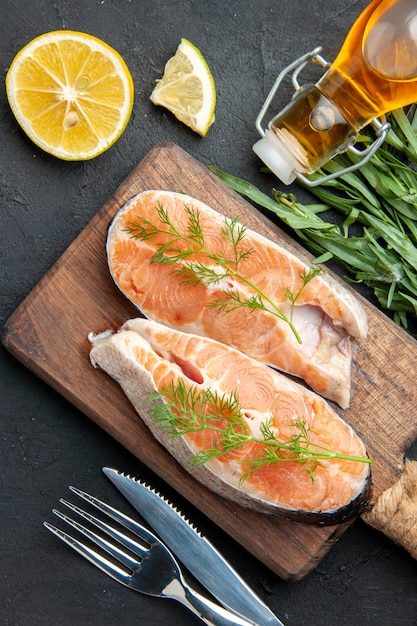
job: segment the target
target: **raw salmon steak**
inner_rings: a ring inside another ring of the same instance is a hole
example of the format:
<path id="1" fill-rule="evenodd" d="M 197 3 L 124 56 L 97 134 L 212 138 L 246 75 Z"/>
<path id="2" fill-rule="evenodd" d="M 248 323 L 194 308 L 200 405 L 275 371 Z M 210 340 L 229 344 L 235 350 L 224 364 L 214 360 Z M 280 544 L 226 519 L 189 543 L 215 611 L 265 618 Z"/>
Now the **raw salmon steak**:
<path id="1" fill-rule="evenodd" d="M 338 523 L 354 515 L 368 502 L 370 487 L 370 467 L 363 442 L 349 425 L 341 419 L 323 398 L 285 375 L 220 342 L 204 337 L 174 330 L 146 318 L 137 318 L 126 322 L 119 331 L 90 335 L 90 358 L 93 365 L 101 369 L 117 381 L 152 434 L 193 477 L 218 494 L 248 508 L 306 523 L 327 524 Z M 171 420 L 161 419 L 161 408 L 168 407 Z M 208 456 L 199 463 L 194 462 L 196 456 L 208 451 Z M 335 452 L 344 458 L 334 457 Z"/>
<path id="2" fill-rule="evenodd" d="M 133 302 L 145 316 L 172 328 L 215 339 L 239 350 L 251 357 L 302 379 L 315 391 L 345 408 L 349 406 L 351 383 L 351 337 L 364 338 L 367 332 L 367 321 L 365 311 L 353 293 L 324 271 L 306 281 L 310 268 L 290 251 L 210 208 L 199 201 L 183 194 L 165 191 L 145 191 L 135 196 L 122 207 L 110 225 L 107 241 L 107 254 L 111 275 L 123 294 Z"/>

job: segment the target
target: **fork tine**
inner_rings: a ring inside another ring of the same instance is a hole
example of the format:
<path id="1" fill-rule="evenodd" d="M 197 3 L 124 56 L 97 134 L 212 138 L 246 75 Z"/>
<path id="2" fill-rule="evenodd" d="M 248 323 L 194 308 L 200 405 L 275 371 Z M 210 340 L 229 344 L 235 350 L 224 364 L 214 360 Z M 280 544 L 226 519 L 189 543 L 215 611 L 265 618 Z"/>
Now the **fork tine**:
<path id="1" fill-rule="evenodd" d="M 111 543 L 104 538 L 98 535 L 63 513 L 53 508 L 53 513 L 73 528 L 110 554 L 131 571 L 138 568 L 141 564 L 139 562 L 127 553 L 117 546 Z M 118 541 L 119 539 L 116 533 L 108 526 L 109 532 L 106 531 L 105 524 L 103 524 L 102 530 L 114 538 Z M 92 515 L 85 518 L 94 523 L 94 519 Z M 79 510 L 80 514 L 84 513 L 83 511 Z M 91 516 L 93 519 L 89 520 Z"/>
<path id="2" fill-rule="evenodd" d="M 159 541 L 155 535 L 151 531 L 134 520 L 121 512 L 95 497 L 73 486 L 69 486 L 70 490 L 84 500 L 126 528 L 148 543 L 151 544 Z"/>
<path id="3" fill-rule="evenodd" d="M 117 581 L 125 585 L 129 585 L 130 575 L 124 571 L 115 564 L 110 561 L 104 556 L 74 538 L 60 529 L 45 521 L 43 525 L 51 532 L 75 551 L 105 573 Z"/>
<path id="4" fill-rule="evenodd" d="M 141 544 L 124 534 L 116 528 L 110 526 L 103 521 L 64 499 L 60 499 L 60 502 L 83 518 L 90 522 L 109 536 L 113 538 L 121 544 L 129 549 L 138 556 L 143 557 L 148 552 L 149 547 Z"/>

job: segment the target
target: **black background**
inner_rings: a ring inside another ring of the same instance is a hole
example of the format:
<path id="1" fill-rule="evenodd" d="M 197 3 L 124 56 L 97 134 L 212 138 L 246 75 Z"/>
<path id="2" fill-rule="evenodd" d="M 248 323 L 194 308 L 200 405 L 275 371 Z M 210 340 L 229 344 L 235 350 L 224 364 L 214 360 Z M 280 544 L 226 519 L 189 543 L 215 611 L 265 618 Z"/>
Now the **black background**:
<path id="1" fill-rule="evenodd" d="M 81 163 L 62 162 L 41 152 L 22 134 L 8 106 L 4 86 L 0 92 L 0 312 L 1 326 L 146 153 L 160 141 L 174 141 L 203 163 L 210 164 L 251 181 L 267 191 L 278 182 L 260 172 L 260 163 L 250 148 L 257 139 L 254 122 L 261 105 L 281 67 L 320 44 L 326 57 L 333 60 L 351 24 L 367 4 L 365 0 L 205 0 L 22 0 L 0 0 L 0 67 L 3 78 L 17 50 L 37 35 L 50 30 L 65 29 L 85 31 L 105 40 L 122 54 L 131 71 L 135 85 L 135 104 L 129 126 L 114 147 L 93 161 Z M 358 519 L 311 574 L 300 583 L 283 582 L 185 502 L 99 428 L 1 349 L 1 455 L 0 459 L 1 503 L 0 549 L 1 553 L 0 622 L 9 626 L 89 625 L 198 624 L 198 620 L 174 602 L 142 596 L 117 585 L 58 542 L 41 526 L 60 497 L 68 495 L 67 486 L 73 484 L 126 509 L 122 499 L 101 473 L 102 465 L 111 465 L 152 480 L 188 512 L 254 589 L 288 626 L 348 625 L 403 626 L 417 624 L 417 565 L 405 551 Z M 215 77 L 218 100 L 215 123 L 204 140 L 190 131 L 166 111 L 151 104 L 148 98 L 168 59 L 173 55 L 182 37 L 186 37 L 201 49 Z M 292 186 L 300 200 L 310 200 L 308 193 Z M 291 92 L 284 88 L 282 106 Z"/>

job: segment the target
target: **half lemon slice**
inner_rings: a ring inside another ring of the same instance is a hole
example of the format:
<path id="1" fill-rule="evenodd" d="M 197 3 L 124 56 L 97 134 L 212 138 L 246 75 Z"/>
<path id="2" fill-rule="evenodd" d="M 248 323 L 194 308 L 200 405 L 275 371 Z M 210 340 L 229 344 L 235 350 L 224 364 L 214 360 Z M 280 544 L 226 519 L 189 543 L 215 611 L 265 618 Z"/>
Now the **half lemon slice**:
<path id="1" fill-rule="evenodd" d="M 30 139 L 43 150 L 63 160 L 84 160 L 93 158 L 108 149 L 122 134 L 131 116 L 134 96 L 133 82 L 129 71 L 122 57 L 106 43 L 88 34 L 71 31 L 53 31 L 35 38 L 19 51 L 13 60 L 6 76 L 6 90 L 9 103 L 18 122 Z"/>
<path id="2" fill-rule="evenodd" d="M 189 41 L 183 38 L 174 56 L 166 64 L 163 76 L 157 83 L 150 97 L 151 101 L 156 105 L 163 106 L 173 113 L 179 120 L 204 137 L 208 131 L 215 118 L 216 94 L 215 82 L 208 66 L 200 51 Z"/>

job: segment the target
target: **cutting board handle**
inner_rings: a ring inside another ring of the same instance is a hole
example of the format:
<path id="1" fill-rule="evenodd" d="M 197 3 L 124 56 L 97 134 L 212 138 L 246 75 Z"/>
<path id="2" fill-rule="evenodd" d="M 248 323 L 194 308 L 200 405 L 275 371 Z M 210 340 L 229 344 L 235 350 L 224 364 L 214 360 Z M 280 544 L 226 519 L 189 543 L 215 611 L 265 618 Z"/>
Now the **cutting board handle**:
<path id="1" fill-rule="evenodd" d="M 387 536 L 407 550 L 413 558 L 417 559 L 417 461 L 406 460 L 402 474 L 396 483 L 380 495 L 372 509 L 362 514 L 364 521 L 373 527 L 381 531 Z"/>

